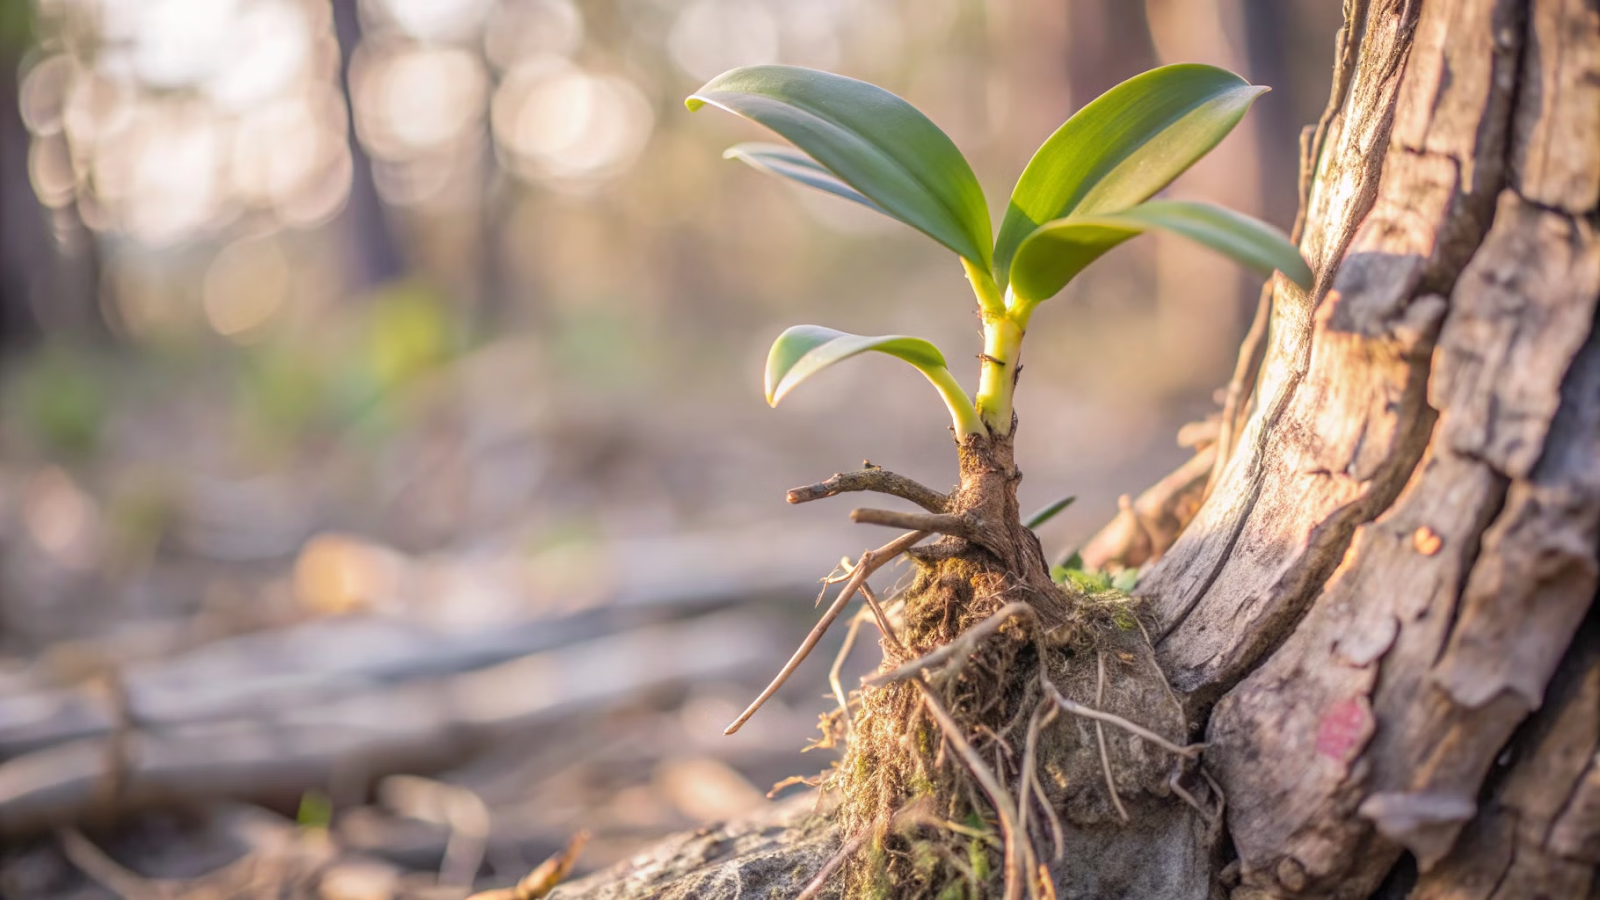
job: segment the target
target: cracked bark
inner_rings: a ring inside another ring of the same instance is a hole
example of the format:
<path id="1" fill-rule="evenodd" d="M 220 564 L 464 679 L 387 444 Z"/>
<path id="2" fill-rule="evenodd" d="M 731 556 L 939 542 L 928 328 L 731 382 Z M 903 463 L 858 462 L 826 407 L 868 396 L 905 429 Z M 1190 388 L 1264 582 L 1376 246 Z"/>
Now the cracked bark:
<path id="1" fill-rule="evenodd" d="M 1270 324 L 1239 370 L 1254 374 L 1235 403 L 1204 503 L 1139 585 L 1157 617 L 1156 649 L 1229 800 L 1209 889 L 1236 899 L 1401 897 L 1444 898 L 1600 898 L 1600 628 L 1594 608 L 1600 549 L 1600 238 L 1600 0 L 1347 0 L 1328 114 L 1306 137 L 1299 240 L 1319 279 L 1308 293 L 1280 279 L 1270 286 Z M 1138 509 L 1188 509 L 1173 498 L 1194 497 L 1207 465 L 1192 463 L 1135 504 Z M 1129 551 L 1136 528 L 1111 529 L 1105 558 Z M 739 892 L 712 891 L 694 896 L 768 896 L 748 878 Z M 623 877 L 625 871 L 584 883 L 597 895 Z M 783 855 L 796 871 L 822 862 Z M 704 871 L 740 863 L 736 852 Z"/>

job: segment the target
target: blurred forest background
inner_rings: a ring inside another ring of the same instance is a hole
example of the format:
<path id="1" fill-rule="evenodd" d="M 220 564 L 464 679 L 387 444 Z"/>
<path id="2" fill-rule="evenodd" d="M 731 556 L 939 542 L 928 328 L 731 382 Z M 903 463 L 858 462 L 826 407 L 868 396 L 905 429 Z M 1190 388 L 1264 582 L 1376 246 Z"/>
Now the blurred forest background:
<path id="1" fill-rule="evenodd" d="M 937 487 L 955 481 L 945 413 L 914 372 L 882 359 L 831 371 L 774 412 L 761 401 L 760 374 L 769 340 L 794 322 L 929 337 L 957 358 L 979 349 L 972 302 L 954 257 L 906 228 L 721 160 L 725 145 L 764 135 L 728 115 L 685 113 L 681 98 L 726 67 L 773 61 L 835 70 L 891 88 L 927 112 L 971 158 L 996 212 L 1032 150 L 1074 110 L 1127 76 L 1170 61 L 1215 63 L 1271 88 L 1231 138 L 1170 191 L 1292 224 L 1299 134 L 1326 102 L 1339 5 L 1318 0 L 30 0 L 0 2 L 0 831 L 24 832 L 202 794 L 247 799 L 325 827 L 379 879 L 427 869 L 433 887 L 510 879 L 580 826 L 597 830 L 586 864 L 604 864 L 673 829 L 750 809 L 773 780 L 827 765 L 796 754 L 827 701 L 826 663 L 816 660 L 737 738 L 719 734 L 810 624 L 810 593 L 833 560 L 882 541 L 845 521 L 849 501 L 787 508 L 782 492 L 870 459 Z M 1041 535 L 1052 554 L 1071 547 L 1184 456 L 1175 431 L 1211 411 L 1255 302 L 1257 283 L 1228 263 L 1159 235 L 1121 247 L 1037 317 L 1018 397 L 1025 508 L 1075 493 L 1081 500 Z M 43 839 L 0 859 L 0 890 L 14 897 L 97 889 L 76 843 Z M 161 868 L 155 846 L 189 846 L 163 873 L 195 877 L 203 824 L 145 817 L 96 837 L 130 868 Z M 130 729 L 149 744 L 135 760 L 123 752 Z M 372 777 L 446 769 L 440 781 Z"/>

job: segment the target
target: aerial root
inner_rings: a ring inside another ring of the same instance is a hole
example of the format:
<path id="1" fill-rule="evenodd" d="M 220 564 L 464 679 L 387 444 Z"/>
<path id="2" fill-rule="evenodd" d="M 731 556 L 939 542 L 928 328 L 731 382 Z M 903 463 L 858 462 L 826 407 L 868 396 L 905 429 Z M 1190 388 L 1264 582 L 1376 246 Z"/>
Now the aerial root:
<path id="1" fill-rule="evenodd" d="M 844 843 L 836 853 L 825 862 L 823 866 L 797 897 L 796 900 L 814 900 L 824 888 L 829 880 L 860 848 L 866 840 L 872 829 L 864 828 L 860 832 Z"/>
<path id="2" fill-rule="evenodd" d="M 783 684 L 810 653 L 842 611 L 849 600 L 862 586 L 870 574 L 913 546 L 929 534 L 925 531 L 914 531 L 903 535 L 876 550 L 864 552 L 837 598 L 770 684 L 724 732 L 730 735 L 738 731 Z"/>
<path id="3" fill-rule="evenodd" d="M 883 606 L 870 586 L 863 582 L 859 587 L 867 607 L 874 617 L 880 632 L 896 654 L 902 659 L 909 658 L 911 654 L 902 643 Z"/>
<path id="4" fill-rule="evenodd" d="M 789 490 L 786 496 L 787 503 L 798 504 L 834 496 L 840 493 L 866 491 L 880 493 L 905 499 L 932 513 L 946 513 L 950 505 L 950 497 L 908 478 L 876 467 L 868 467 L 859 471 L 836 474 L 822 482 Z"/>
<path id="5" fill-rule="evenodd" d="M 1051 723 L 1059 714 L 1059 710 L 1050 700 L 1044 700 L 1035 708 L 1030 718 L 1026 739 L 1022 769 L 1019 780 L 1019 828 L 1024 834 L 1028 834 L 1028 823 L 1031 807 L 1029 796 L 1030 787 L 1037 792 L 1041 807 L 1044 811 L 1050 824 L 1054 861 L 1060 862 L 1064 855 L 1064 835 L 1060 820 L 1039 780 L 1037 764 L 1037 744 L 1040 731 Z"/>
<path id="6" fill-rule="evenodd" d="M 1043 682 L 1045 689 L 1055 704 L 1064 712 L 1114 726 L 1154 744 L 1169 752 L 1187 759 L 1196 759 L 1205 747 L 1204 743 L 1180 746 L 1155 733 L 1120 716 L 1081 705 L 1062 695 L 1053 683 L 1046 678 Z"/>
<path id="7" fill-rule="evenodd" d="M 851 620 L 843 643 L 829 671 L 829 683 L 839 707 L 839 713 L 843 719 L 847 738 L 854 734 L 854 726 L 847 694 L 842 686 L 841 677 L 842 667 L 853 648 L 861 626 L 869 614 L 869 610 L 862 608 Z M 831 733 L 832 728 L 826 729 Z"/>
<path id="8" fill-rule="evenodd" d="M 1112 773 L 1102 722 L 1096 719 L 1094 726 L 1104 775 L 1111 800 L 1120 818 L 1125 822 L 1129 821 L 1129 816 L 1119 796 Z M 1102 706 L 1105 682 L 1104 653 L 1097 653 L 1097 672 L 1096 707 Z"/>

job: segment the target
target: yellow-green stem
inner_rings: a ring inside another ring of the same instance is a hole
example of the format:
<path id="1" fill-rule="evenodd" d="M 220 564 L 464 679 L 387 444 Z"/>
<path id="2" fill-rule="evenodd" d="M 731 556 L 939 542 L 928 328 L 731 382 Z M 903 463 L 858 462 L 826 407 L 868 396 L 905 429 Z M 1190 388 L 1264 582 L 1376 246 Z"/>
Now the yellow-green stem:
<path id="1" fill-rule="evenodd" d="M 976 398 L 976 408 L 979 416 L 992 434 L 1006 434 L 1010 430 L 1013 408 L 1013 394 L 1022 341 L 1031 309 L 1020 306 L 1009 313 L 984 316 L 984 344 L 979 387 Z"/>
<path id="2" fill-rule="evenodd" d="M 1005 314 L 1006 304 L 1001 291 L 990 273 L 963 257 L 961 261 L 967 277 L 978 300 L 980 309 L 985 317 Z"/>
<path id="3" fill-rule="evenodd" d="M 958 440 L 974 434 L 987 436 L 988 432 L 980 419 L 972 401 L 947 368 L 920 369 L 939 392 L 950 411 Z"/>

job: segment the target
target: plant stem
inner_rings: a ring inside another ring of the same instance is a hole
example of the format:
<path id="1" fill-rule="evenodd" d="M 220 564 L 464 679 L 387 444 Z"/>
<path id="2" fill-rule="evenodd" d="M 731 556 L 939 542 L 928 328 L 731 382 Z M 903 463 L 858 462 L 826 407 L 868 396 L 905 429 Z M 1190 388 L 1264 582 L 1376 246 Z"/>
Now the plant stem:
<path id="1" fill-rule="evenodd" d="M 1031 309 L 1020 306 L 1012 312 L 984 316 L 984 348 L 976 406 L 979 416 L 992 434 L 1006 434 L 1010 430 L 1012 415 L 1013 393 L 1021 345 Z"/>
<path id="2" fill-rule="evenodd" d="M 985 318 L 994 315 L 1004 315 L 1006 308 L 1005 300 L 998 286 L 989 272 L 975 265 L 963 257 L 961 263 L 979 303 L 980 309 Z"/>
<path id="3" fill-rule="evenodd" d="M 989 432 L 981 419 L 970 398 L 947 368 L 920 369 L 939 392 L 950 411 L 958 441 L 974 434 L 987 436 Z"/>

